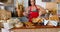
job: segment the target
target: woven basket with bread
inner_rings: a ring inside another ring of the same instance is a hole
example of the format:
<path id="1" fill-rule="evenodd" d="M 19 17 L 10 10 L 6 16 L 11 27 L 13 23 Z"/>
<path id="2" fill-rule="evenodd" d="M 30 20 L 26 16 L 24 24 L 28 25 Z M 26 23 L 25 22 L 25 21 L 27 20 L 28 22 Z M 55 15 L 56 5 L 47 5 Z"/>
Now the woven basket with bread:
<path id="1" fill-rule="evenodd" d="M 6 20 L 10 18 L 11 18 L 11 12 L 9 11 L 4 10 L 0 10 L 0 20 Z"/>
<path id="2" fill-rule="evenodd" d="M 52 26 L 57 26 L 59 21 L 59 17 L 56 15 L 51 15 L 53 16 L 49 17 L 49 21 L 50 20 L 47 25 Z"/>

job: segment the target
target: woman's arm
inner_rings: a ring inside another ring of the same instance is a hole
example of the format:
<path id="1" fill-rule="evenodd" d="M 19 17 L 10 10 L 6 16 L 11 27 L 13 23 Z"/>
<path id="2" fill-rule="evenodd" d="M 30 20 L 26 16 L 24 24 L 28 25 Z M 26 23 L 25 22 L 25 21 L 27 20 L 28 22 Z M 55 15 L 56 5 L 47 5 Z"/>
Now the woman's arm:
<path id="1" fill-rule="evenodd" d="M 29 12 L 29 7 L 27 7 L 24 12 L 23 14 L 24 16 L 28 16 Z"/>
<path id="2" fill-rule="evenodd" d="M 41 14 L 46 14 L 46 10 L 42 7 L 41 6 L 37 6 L 37 7 L 39 11 L 39 16 L 43 15 Z"/>

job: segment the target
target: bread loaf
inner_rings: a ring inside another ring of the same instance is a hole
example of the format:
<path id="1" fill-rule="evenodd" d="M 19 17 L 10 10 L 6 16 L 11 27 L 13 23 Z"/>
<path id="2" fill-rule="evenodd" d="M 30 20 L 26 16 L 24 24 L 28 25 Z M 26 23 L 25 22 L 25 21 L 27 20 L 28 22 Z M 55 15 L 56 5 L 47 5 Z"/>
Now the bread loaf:
<path id="1" fill-rule="evenodd" d="M 10 18 L 11 18 L 11 12 L 9 11 L 4 10 L 0 10 L 0 20 L 6 20 Z"/>
<path id="2" fill-rule="evenodd" d="M 59 21 L 59 17 L 56 15 L 51 15 L 53 16 L 49 17 L 49 20 L 52 20 Z"/>
<path id="3" fill-rule="evenodd" d="M 32 21 L 34 23 L 42 23 L 43 21 L 43 19 L 41 18 L 33 18 Z"/>

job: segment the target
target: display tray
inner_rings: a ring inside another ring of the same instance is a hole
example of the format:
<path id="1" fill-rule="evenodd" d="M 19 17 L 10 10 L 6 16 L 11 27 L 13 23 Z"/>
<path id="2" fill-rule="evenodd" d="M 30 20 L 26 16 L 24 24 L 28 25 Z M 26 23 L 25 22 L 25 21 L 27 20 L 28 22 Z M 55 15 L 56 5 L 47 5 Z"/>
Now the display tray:
<path id="1" fill-rule="evenodd" d="M 53 26 L 37 26 L 29 28 L 25 27 L 16 28 L 12 28 L 12 30 L 17 29 L 35 29 L 46 28 L 60 28 L 60 26 L 55 26 L 57 27 Z"/>

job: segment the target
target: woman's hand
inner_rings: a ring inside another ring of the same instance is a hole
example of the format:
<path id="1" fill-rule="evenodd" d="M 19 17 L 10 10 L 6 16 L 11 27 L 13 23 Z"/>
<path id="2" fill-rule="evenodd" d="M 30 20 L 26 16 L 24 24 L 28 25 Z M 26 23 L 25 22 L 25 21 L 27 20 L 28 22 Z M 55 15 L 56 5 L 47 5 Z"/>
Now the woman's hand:
<path id="1" fill-rule="evenodd" d="M 23 15 L 28 17 L 29 12 L 28 12 L 30 8 L 31 7 L 27 7 L 23 14 Z"/>
<path id="2" fill-rule="evenodd" d="M 39 11 L 39 18 L 42 14 L 42 11 Z"/>
<path id="3" fill-rule="evenodd" d="M 23 13 L 24 16 L 28 16 L 28 13 L 24 12 Z"/>

